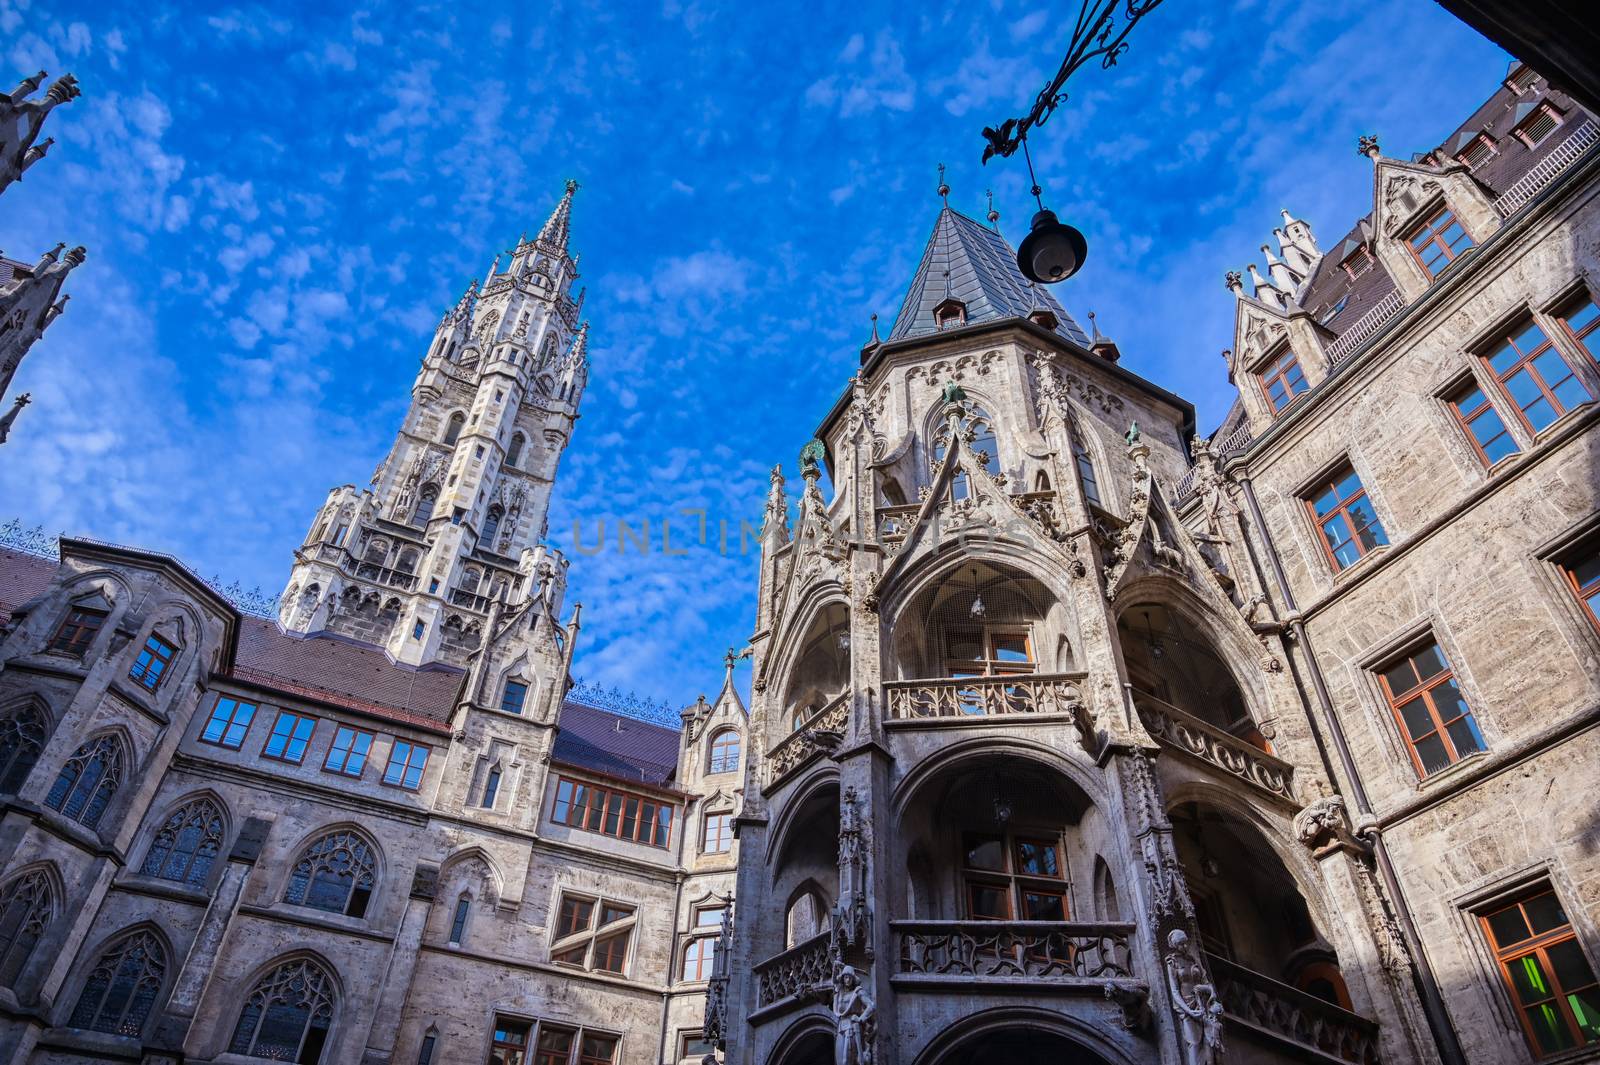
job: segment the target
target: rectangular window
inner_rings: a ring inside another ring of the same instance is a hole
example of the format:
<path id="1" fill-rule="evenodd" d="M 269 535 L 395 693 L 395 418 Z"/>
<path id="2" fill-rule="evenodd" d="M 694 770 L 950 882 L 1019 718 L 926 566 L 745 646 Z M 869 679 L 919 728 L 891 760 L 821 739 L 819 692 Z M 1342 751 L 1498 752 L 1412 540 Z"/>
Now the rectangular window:
<path id="1" fill-rule="evenodd" d="M 529 1023 L 497 1016 L 495 1020 L 493 1041 L 488 1065 L 525 1065 L 528 1041 L 532 1029 Z"/>
<path id="2" fill-rule="evenodd" d="M 340 725 L 324 762 L 324 770 L 359 778 L 363 772 L 367 756 L 374 738 L 372 734 Z"/>
<path id="3" fill-rule="evenodd" d="M 731 825 L 732 813 L 707 814 L 705 821 L 702 844 L 702 851 L 706 853 L 726 853 L 730 851 L 733 837 Z"/>
<path id="4" fill-rule="evenodd" d="M 556 799 L 552 809 L 552 822 L 663 848 L 669 845 L 674 806 L 635 794 L 561 779 L 557 782 Z"/>
<path id="5" fill-rule="evenodd" d="M 967 915 L 975 919 L 1046 921 L 1068 921 L 1065 869 L 1057 841 L 1043 838 L 1006 835 L 968 835 L 964 842 L 964 857 Z"/>
<path id="6" fill-rule="evenodd" d="M 392 747 L 383 778 L 383 783 L 411 790 L 419 789 L 426 766 L 430 750 L 427 746 L 396 738 Z"/>
<path id="7" fill-rule="evenodd" d="M 1343 569 L 1351 565 L 1373 549 L 1389 542 L 1358 475 L 1348 464 L 1338 469 L 1327 481 L 1319 485 L 1305 502 L 1311 510 L 1323 537 L 1328 554 L 1336 569 Z"/>
<path id="8" fill-rule="evenodd" d="M 201 741 L 233 749 L 240 749 L 257 708 L 256 704 L 221 696 L 214 705 L 209 719 L 200 737 Z"/>
<path id="9" fill-rule="evenodd" d="M 628 949 L 635 924 L 635 908 L 627 904 L 563 894 L 560 901 L 554 940 L 551 947 L 551 961 L 558 964 L 618 974 L 625 972 Z"/>
<path id="10" fill-rule="evenodd" d="M 1095 506 L 1103 506 L 1092 458 L 1083 444 L 1075 439 L 1072 445 L 1075 464 L 1085 500 Z"/>
<path id="11" fill-rule="evenodd" d="M 1291 351 L 1285 351 L 1265 367 L 1259 375 L 1262 387 L 1275 413 L 1282 411 L 1300 395 L 1306 393 L 1309 388 L 1295 354 Z"/>
<path id="12" fill-rule="evenodd" d="M 528 685 L 515 681 L 507 681 L 503 692 L 501 709 L 505 712 L 518 715 L 522 713 L 528 689 Z"/>
<path id="13" fill-rule="evenodd" d="M 1529 147 L 1535 147 L 1543 141 L 1560 125 L 1562 115 L 1546 102 L 1541 102 L 1516 131 L 1522 137 Z"/>
<path id="14" fill-rule="evenodd" d="M 1414 257 L 1430 278 L 1436 277 L 1462 253 L 1473 246 L 1472 239 L 1448 207 L 1439 210 L 1407 237 L 1408 244 Z"/>
<path id="15" fill-rule="evenodd" d="M 1586 292 L 1559 310 L 1558 317 L 1574 341 L 1592 359 L 1600 360 L 1600 338 L 1594 337 L 1600 326 L 1600 307 L 1593 296 Z"/>
<path id="16" fill-rule="evenodd" d="M 1479 134 L 1458 156 L 1459 161 L 1471 169 L 1475 169 L 1496 154 L 1493 145 L 1492 139 L 1486 134 Z"/>
<path id="17" fill-rule="evenodd" d="M 82 657 L 107 616 L 105 612 L 72 607 L 56 631 L 49 646 L 50 650 Z"/>
<path id="18" fill-rule="evenodd" d="M 580 1045 L 579 1065 L 612 1065 L 618 1040 L 614 1036 L 591 1034 L 585 1032 Z"/>
<path id="19" fill-rule="evenodd" d="M 157 635 L 151 634 L 141 649 L 129 671 L 130 678 L 136 681 L 149 690 L 156 689 L 170 664 L 176 648 Z"/>
<path id="20" fill-rule="evenodd" d="M 1454 414 L 1486 466 L 1492 466 L 1501 459 L 1518 451 L 1518 447 L 1499 414 L 1476 383 L 1469 380 L 1449 396 L 1448 401 Z"/>
<path id="21" fill-rule="evenodd" d="M 1573 553 L 1562 567 L 1574 592 L 1596 624 L 1600 626 L 1600 541 L 1594 541 Z"/>
<path id="22" fill-rule="evenodd" d="M 1600 985 L 1558 897 L 1548 883 L 1540 884 L 1522 898 L 1479 916 L 1480 923 L 1516 1006 L 1528 1043 L 1538 1058 L 1600 1041 Z"/>
<path id="23" fill-rule="evenodd" d="M 1482 355 L 1505 393 L 1515 405 L 1523 421 L 1533 433 L 1541 432 L 1572 408 L 1591 399 L 1588 390 L 1553 346 L 1537 323 L 1529 318 L 1521 321 L 1494 342 Z"/>
<path id="24" fill-rule="evenodd" d="M 535 1065 L 568 1065 L 574 1040 L 574 1031 L 541 1025 L 538 1037 Z"/>
<path id="25" fill-rule="evenodd" d="M 431 1031 L 425 1034 L 420 1047 L 417 1061 L 419 1065 L 432 1065 L 433 1059 L 437 1044 L 437 1035 Z"/>
<path id="26" fill-rule="evenodd" d="M 715 1047 L 709 1042 L 705 1040 L 701 1032 L 697 1030 L 680 1033 L 680 1051 L 678 1060 L 693 1065 L 700 1065 L 706 1056 L 715 1054 Z"/>
<path id="27" fill-rule="evenodd" d="M 1431 641 L 1381 671 L 1381 680 L 1387 699 L 1420 775 L 1426 776 L 1451 765 L 1468 755 L 1486 750 L 1486 746 L 1447 660 L 1435 642 Z"/>
<path id="28" fill-rule="evenodd" d="M 315 718 L 284 710 L 279 713 L 263 752 L 265 757 L 299 764 L 303 759 L 316 723 Z"/>

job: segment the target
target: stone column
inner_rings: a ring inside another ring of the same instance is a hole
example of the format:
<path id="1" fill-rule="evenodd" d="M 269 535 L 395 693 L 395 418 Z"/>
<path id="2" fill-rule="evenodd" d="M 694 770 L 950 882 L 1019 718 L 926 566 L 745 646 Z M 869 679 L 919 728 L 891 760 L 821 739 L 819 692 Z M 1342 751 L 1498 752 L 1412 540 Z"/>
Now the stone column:
<path id="1" fill-rule="evenodd" d="M 227 859 L 225 869 L 181 967 L 162 1015 L 147 1046 L 157 1060 L 181 1060 L 186 1049 L 192 1056 L 198 1048 L 189 1045 L 192 1026 L 200 1003 L 214 971 L 249 873 L 259 859 L 271 827 L 265 819 L 248 818 L 242 826 Z"/>
<path id="2" fill-rule="evenodd" d="M 387 1065 L 391 1060 L 399 1033 L 399 1023 L 412 981 L 428 916 L 436 894 L 439 866 L 422 864 L 416 868 L 408 901 L 391 947 L 391 952 L 380 983 L 372 1014 L 373 1018 L 362 1059 L 364 1065 Z"/>

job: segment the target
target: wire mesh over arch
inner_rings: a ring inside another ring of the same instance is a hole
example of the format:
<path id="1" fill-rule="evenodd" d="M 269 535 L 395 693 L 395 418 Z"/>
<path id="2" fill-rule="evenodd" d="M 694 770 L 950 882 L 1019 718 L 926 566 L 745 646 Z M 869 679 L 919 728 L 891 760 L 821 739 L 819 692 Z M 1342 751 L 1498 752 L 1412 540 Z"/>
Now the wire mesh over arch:
<path id="1" fill-rule="evenodd" d="M 127 935 L 111 944 L 102 954 L 88 975 L 69 1022 L 72 1027 L 125 1036 L 140 1036 L 164 982 L 168 966 L 166 948 L 152 931 L 144 930 Z"/>

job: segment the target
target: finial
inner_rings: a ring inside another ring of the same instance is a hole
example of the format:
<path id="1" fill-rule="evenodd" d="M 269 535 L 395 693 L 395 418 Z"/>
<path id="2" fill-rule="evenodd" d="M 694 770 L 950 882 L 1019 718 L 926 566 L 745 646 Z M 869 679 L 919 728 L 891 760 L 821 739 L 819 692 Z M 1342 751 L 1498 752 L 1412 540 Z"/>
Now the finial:
<path id="1" fill-rule="evenodd" d="M 568 178 L 565 184 L 565 190 L 568 195 L 574 194 L 576 190 L 581 187 L 577 180 Z"/>
<path id="2" fill-rule="evenodd" d="M 0 443 L 4 443 L 8 437 L 12 426 L 19 411 L 31 402 L 31 393 L 22 393 L 16 397 L 10 411 L 0 418 Z"/>
<path id="3" fill-rule="evenodd" d="M 869 343 L 875 345 L 881 343 L 881 339 L 878 332 L 878 314 L 875 312 L 870 315 L 872 326 L 872 331 Z"/>
<path id="4" fill-rule="evenodd" d="M 1359 136 L 1358 143 L 1358 153 L 1376 159 L 1380 152 L 1379 142 L 1376 135 L 1367 134 Z"/>
<path id="5" fill-rule="evenodd" d="M 735 648 L 730 646 L 723 657 L 725 668 L 728 673 L 731 673 L 739 656 Z M 700 698 L 704 699 L 703 694 Z"/>
<path id="6" fill-rule="evenodd" d="M 990 189 L 985 189 L 988 205 L 987 219 L 993 228 L 998 232 L 998 222 L 1000 218 L 1000 213 L 994 208 L 993 193 Z"/>
<path id="7" fill-rule="evenodd" d="M 1136 421 L 1132 421 L 1124 438 L 1130 448 L 1140 443 L 1142 435 Z"/>
<path id="8" fill-rule="evenodd" d="M 945 404 L 956 404 L 964 402 L 967 398 L 965 391 L 956 381 L 950 380 L 944 386 L 942 392 Z"/>
<path id="9" fill-rule="evenodd" d="M 942 162 L 938 164 L 938 168 L 940 183 L 937 190 L 938 194 L 944 201 L 945 206 L 948 207 L 948 197 L 950 189 L 945 179 L 946 166 Z"/>
<path id="10" fill-rule="evenodd" d="M 1099 332 L 1096 322 L 1096 313 L 1090 309 L 1087 316 L 1091 325 L 1091 337 L 1099 337 Z"/>
<path id="11" fill-rule="evenodd" d="M 820 476 L 821 465 L 827 455 L 825 445 L 819 438 L 813 438 L 801 449 L 799 457 L 802 474 L 807 480 Z"/>

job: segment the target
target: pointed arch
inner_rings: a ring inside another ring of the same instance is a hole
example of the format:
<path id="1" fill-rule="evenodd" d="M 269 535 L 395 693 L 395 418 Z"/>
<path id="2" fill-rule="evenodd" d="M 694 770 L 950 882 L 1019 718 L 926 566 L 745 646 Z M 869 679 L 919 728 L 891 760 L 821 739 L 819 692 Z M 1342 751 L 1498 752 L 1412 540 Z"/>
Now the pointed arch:
<path id="1" fill-rule="evenodd" d="M 431 517 L 437 502 L 439 491 L 438 486 L 430 483 L 422 486 L 419 491 L 411 521 L 414 526 L 426 526 Z"/>
<path id="2" fill-rule="evenodd" d="M 229 1053 L 304 1063 L 319 1063 L 334 1024 L 340 998 L 340 988 L 333 967 L 314 953 L 304 952 L 277 960 L 252 981 L 228 1046 Z"/>
<path id="3" fill-rule="evenodd" d="M 504 465 L 508 467 L 518 467 L 527 440 L 521 431 L 514 433 L 509 444 Z"/>
<path id="4" fill-rule="evenodd" d="M 38 863 L 22 869 L 0 886 L 0 985 L 15 990 L 43 933 L 54 918 L 63 895 L 61 877 L 52 863 Z"/>
<path id="5" fill-rule="evenodd" d="M 503 510 L 499 506 L 495 505 L 489 507 L 485 516 L 480 537 L 480 543 L 492 549 L 499 531 L 503 515 Z"/>
<path id="6" fill-rule="evenodd" d="M 441 442 L 447 446 L 454 445 L 458 440 L 466 422 L 465 414 L 458 410 L 451 413 L 447 419 Z"/>
<path id="7" fill-rule="evenodd" d="M 955 429 L 963 436 L 964 451 L 992 475 L 999 476 L 1003 469 L 995 421 L 988 408 L 970 395 L 961 405 L 963 414 Z M 927 418 L 928 465 L 933 468 L 943 461 L 951 448 L 951 425 L 944 415 L 949 404 L 940 401 L 932 407 Z M 951 484 L 951 497 L 958 500 L 966 497 L 971 491 L 964 470 L 958 470 Z"/>
<path id="8" fill-rule="evenodd" d="M 67 1024 L 75 1028 L 137 1038 L 142 1036 L 154 1007 L 167 981 L 172 955 L 170 944 L 155 924 L 145 923 L 119 932 L 100 948 L 86 975 Z"/>
<path id="9" fill-rule="evenodd" d="M 230 821 L 226 805 L 220 797 L 208 790 L 186 796 L 173 806 L 153 835 L 140 868 L 141 874 L 185 884 L 197 888 L 205 888 L 218 856 L 222 853 L 229 835 Z"/>
<path id="10" fill-rule="evenodd" d="M 785 949 L 792 948 L 816 935 L 823 930 L 827 921 L 828 911 L 827 899 L 816 879 L 806 878 L 791 892 L 785 905 L 784 916 Z"/>
<path id="11" fill-rule="evenodd" d="M 444 883 L 447 876 L 457 875 L 458 871 L 464 876 L 466 870 L 462 868 L 474 861 L 481 863 L 482 869 L 474 895 L 495 905 L 502 894 L 504 878 L 498 864 L 489 852 L 477 845 L 471 845 L 450 855 L 441 863 L 439 882 Z"/>
<path id="12" fill-rule="evenodd" d="M 129 755 L 125 738 L 117 731 L 108 730 L 91 737 L 76 749 L 63 765 L 45 800 L 45 805 L 90 829 L 96 828 L 121 785 Z"/>
<path id="13" fill-rule="evenodd" d="M 46 701 L 37 694 L 30 693 L 12 700 L 0 713 L 0 794 L 19 794 L 34 766 L 52 730 L 53 716 Z"/>
<path id="14" fill-rule="evenodd" d="M 366 916 L 379 881 L 381 869 L 380 856 L 376 845 L 367 834 L 353 826 L 339 826 L 322 832 L 300 848 L 295 863 L 290 872 L 283 896 L 284 902 L 360 918 Z"/>

